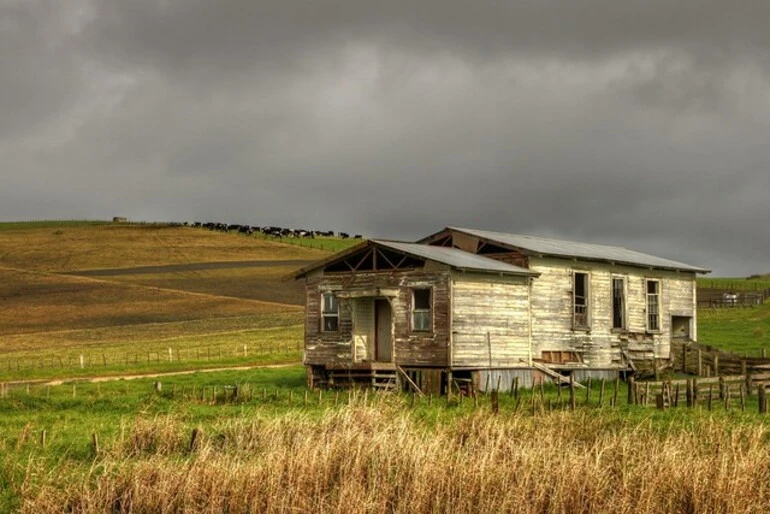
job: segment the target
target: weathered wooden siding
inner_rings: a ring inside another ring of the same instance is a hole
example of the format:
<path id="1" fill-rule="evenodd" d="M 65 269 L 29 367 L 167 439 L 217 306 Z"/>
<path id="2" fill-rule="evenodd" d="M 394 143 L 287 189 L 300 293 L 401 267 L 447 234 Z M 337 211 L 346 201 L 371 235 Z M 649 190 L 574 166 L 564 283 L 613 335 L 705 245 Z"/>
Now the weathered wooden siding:
<path id="1" fill-rule="evenodd" d="M 532 296 L 533 326 L 533 350 L 536 357 L 544 351 L 574 351 L 583 357 L 584 362 L 592 366 L 601 367 L 625 365 L 620 350 L 626 350 L 634 359 L 668 358 L 671 338 L 671 315 L 691 316 L 695 325 L 694 292 L 694 274 L 642 269 L 629 266 L 614 266 L 610 264 L 560 259 L 531 257 L 530 268 L 542 274 L 533 281 Z M 589 330 L 573 328 L 572 274 L 576 271 L 589 273 Z M 660 332 L 647 333 L 645 279 L 660 279 Z M 626 331 L 612 331 L 612 277 L 624 277 L 626 288 Z"/>
<path id="2" fill-rule="evenodd" d="M 450 273 L 447 267 L 431 266 L 424 269 L 397 271 L 382 271 L 370 272 L 317 274 L 306 278 L 305 361 L 306 365 L 342 365 L 353 362 L 353 343 L 355 334 L 356 353 L 363 352 L 366 356 L 364 360 L 373 358 L 373 320 L 369 311 L 360 318 L 354 319 L 354 312 L 364 313 L 365 305 L 360 298 L 340 299 L 340 330 L 336 332 L 320 332 L 321 304 L 322 291 L 372 292 L 378 289 L 396 291 L 396 295 L 390 297 L 393 319 L 393 351 L 395 363 L 406 366 L 444 366 L 448 365 L 449 315 L 449 289 Z M 411 290 L 420 287 L 432 287 L 432 314 L 433 330 L 429 332 L 411 332 Z M 375 294 L 367 297 L 372 303 Z"/>
<path id="3" fill-rule="evenodd" d="M 452 365 L 456 367 L 498 367 L 527 365 L 529 357 L 528 290 L 527 279 L 522 277 L 504 277 L 454 273 L 452 288 Z"/>

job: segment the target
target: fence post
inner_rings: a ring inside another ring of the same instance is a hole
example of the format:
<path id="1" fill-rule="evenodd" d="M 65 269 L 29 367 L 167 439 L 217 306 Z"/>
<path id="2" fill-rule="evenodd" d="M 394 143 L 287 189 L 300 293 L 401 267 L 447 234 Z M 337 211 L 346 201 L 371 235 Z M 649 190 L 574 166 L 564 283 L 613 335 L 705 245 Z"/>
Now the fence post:
<path id="1" fill-rule="evenodd" d="M 714 376 L 717 377 L 719 376 L 719 358 L 718 354 L 715 354 L 713 358 L 713 366 Z"/>
<path id="2" fill-rule="evenodd" d="M 746 395 L 751 396 L 752 384 L 752 374 L 748 371 L 745 376 Z"/>
<path id="3" fill-rule="evenodd" d="M 758 384 L 758 410 L 761 415 L 767 413 L 767 403 L 766 392 L 764 384 Z"/>
<path id="4" fill-rule="evenodd" d="M 682 354 L 682 371 L 683 373 L 687 373 L 687 347 L 685 343 L 682 343 L 682 349 L 683 347 Z"/>
<path id="5" fill-rule="evenodd" d="M 198 428 L 193 428 L 189 448 L 189 450 L 191 453 L 196 451 L 200 444 L 200 440 L 202 436 L 202 430 Z"/>
<path id="6" fill-rule="evenodd" d="M 699 391 L 697 378 L 692 379 L 692 391 L 693 405 L 697 405 L 699 398 Z"/>
<path id="7" fill-rule="evenodd" d="M 605 388 L 605 378 L 603 377 L 600 382 L 599 402 L 598 405 L 600 408 L 603 404 Z"/>
<path id="8" fill-rule="evenodd" d="M 569 382 L 570 390 L 570 409 L 574 411 L 576 407 L 575 388 L 574 380 L 574 376 L 571 372 L 570 377 L 570 384 Z"/>
<path id="9" fill-rule="evenodd" d="M 592 381 L 591 377 L 589 377 L 586 386 L 586 397 L 585 402 L 587 406 L 590 402 L 590 397 L 592 385 Z"/>
<path id="10" fill-rule="evenodd" d="M 697 351 L 697 376 L 699 377 L 703 375 L 702 349 L 701 351 L 700 347 Z"/>
<path id="11" fill-rule="evenodd" d="M 629 405 L 633 405 L 634 403 L 634 399 L 635 381 L 633 376 L 631 376 L 628 380 L 628 387 L 627 404 Z"/>
<path id="12" fill-rule="evenodd" d="M 745 401 L 744 386 L 742 383 L 739 388 L 740 398 L 741 411 L 745 411 Z"/>

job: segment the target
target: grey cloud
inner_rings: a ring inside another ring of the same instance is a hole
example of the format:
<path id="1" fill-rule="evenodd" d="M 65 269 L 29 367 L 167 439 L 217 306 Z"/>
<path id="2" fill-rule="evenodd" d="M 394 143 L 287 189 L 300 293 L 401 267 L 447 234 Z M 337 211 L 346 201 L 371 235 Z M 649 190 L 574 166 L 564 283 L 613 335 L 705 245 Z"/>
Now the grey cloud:
<path id="1" fill-rule="evenodd" d="M 214 220 L 336 229 L 382 237 L 415 238 L 450 224 L 619 244 L 714 268 L 723 275 L 770 271 L 764 257 L 770 248 L 766 135 L 770 124 L 768 73 L 770 3 L 760 2 L 581 1 L 473 2 L 380 2 L 328 1 L 80 0 L 69 2 L 0 0 L 0 149 L 4 187 L 0 189 L 0 219 L 127 216 L 137 219 Z"/>

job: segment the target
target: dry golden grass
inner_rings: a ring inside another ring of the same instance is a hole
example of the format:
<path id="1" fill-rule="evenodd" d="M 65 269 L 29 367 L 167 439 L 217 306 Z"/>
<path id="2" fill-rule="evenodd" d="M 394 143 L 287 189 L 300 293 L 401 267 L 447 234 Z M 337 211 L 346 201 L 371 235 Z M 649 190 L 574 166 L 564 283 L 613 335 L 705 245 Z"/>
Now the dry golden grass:
<path id="1" fill-rule="evenodd" d="M 431 423 L 408 412 L 397 397 L 368 407 L 360 404 L 326 412 L 320 419 L 294 411 L 276 418 L 264 416 L 208 426 L 196 452 L 189 453 L 190 430 L 178 418 L 140 419 L 85 472 L 63 460 L 46 474 L 38 474 L 30 463 L 22 490 L 22 512 L 130 513 L 160 512 L 275 513 L 281 512 L 452 513 L 687 513 L 691 512 L 746 513 L 765 512 L 770 500 L 770 464 L 768 460 L 768 428 L 762 424 L 741 424 L 729 419 L 701 417 L 663 430 L 654 422 L 586 411 L 550 413 L 542 416 L 492 416 L 488 410 Z"/>
<path id="2" fill-rule="evenodd" d="M 186 227 L 169 227 L 150 225 L 100 225 L 66 226 L 61 228 L 18 225 L 19 227 L 0 231 L 0 265 L 18 268 L 61 272 L 80 270 L 221 261 L 319 259 L 329 254 L 319 250 L 261 239 Z"/>

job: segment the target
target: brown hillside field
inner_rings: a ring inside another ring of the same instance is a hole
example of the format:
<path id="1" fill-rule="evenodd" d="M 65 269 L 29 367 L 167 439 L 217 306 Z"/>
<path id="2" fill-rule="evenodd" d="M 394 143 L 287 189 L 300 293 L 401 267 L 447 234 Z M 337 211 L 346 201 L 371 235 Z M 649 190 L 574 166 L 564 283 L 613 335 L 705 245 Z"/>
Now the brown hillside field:
<path id="1" fill-rule="evenodd" d="M 301 333 L 303 288 L 300 283 L 281 281 L 282 277 L 298 267 L 295 261 L 313 260 L 326 256 L 327 252 L 239 235 L 182 227 L 116 225 L 20 226 L 0 231 L 0 339 L 0 368 L 8 368 L 12 359 L 72 355 L 82 352 L 104 354 L 165 350 L 172 345 L 178 351 L 217 346 L 256 348 L 265 341 L 296 345 Z M 221 269 L 193 269 L 135 274 L 129 268 L 144 266 L 186 265 L 229 261 L 287 261 L 287 265 L 250 266 Z M 132 273 L 89 277 L 71 275 L 99 269 L 127 269 Z"/>
<path id="2" fill-rule="evenodd" d="M 228 234 L 187 227 L 171 227 L 160 225 L 109 225 L 53 227 L 25 227 L 19 224 L 19 228 L 0 230 L 0 265 L 15 268 L 61 272 L 96 269 L 205 262 L 257 260 L 314 260 L 322 258 L 329 254 L 320 250 L 234 234 Z"/>
<path id="3" fill-rule="evenodd" d="M 259 313 L 298 311 L 299 307 L 257 301 L 125 284 L 87 278 L 13 271 L 0 269 L 0 295 L 3 307 L 0 311 L 0 334 L 6 335 L 39 331 L 51 331 L 94 328 L 201 319 L 212 319 Z"/>
<path id="4" fill-rule="evenodd" d="M 232 339 L 233 334 L 255 329 L 300 324 L 302 308 L 284 304 L 118 283 L 95 279 L 42 273 L 0 269 L 0 335 L 3 343 L 0 347 L 0 355 L 15 356 L 83 349 L 103 351 L 128 348 L 139 344 L 143 350 L 151 343 L 186 340 L 188 344 L 205 336 L 210 340 L 215 337 L 218 343 Z"/>
<path id="5" fill-rule="evenodd" d="M 300 306 L 304 305 L 305 291 L 303 282 L 282 280 L 285 276 L 300 266 L 247 267 L 227 269 L 186 271 L 167 273 L 153 273 L 104 277 L 105 279 L 121 282 L 226 296 L 291 304 Z"/>

